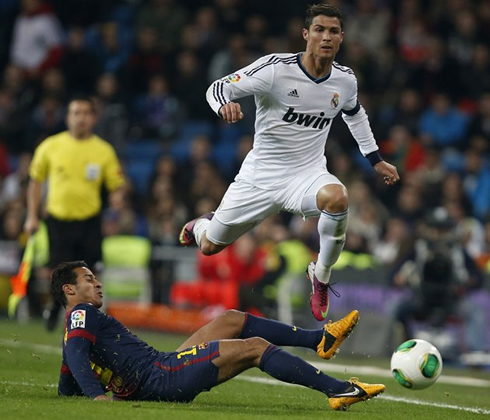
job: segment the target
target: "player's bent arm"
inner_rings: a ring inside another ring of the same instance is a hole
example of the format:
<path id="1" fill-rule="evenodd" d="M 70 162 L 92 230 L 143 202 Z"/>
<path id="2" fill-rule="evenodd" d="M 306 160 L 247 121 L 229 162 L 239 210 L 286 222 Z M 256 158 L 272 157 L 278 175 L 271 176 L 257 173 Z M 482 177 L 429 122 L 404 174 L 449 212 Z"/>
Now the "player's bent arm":
<path id="1" fill-rule="evenodd" d="M 359 146 L 361 152 L 369 161 L 377 173 L 383 176 L 385 184 L 392 185 L 400 179 L 399 175 L 395 166 L 388 163 L 383 160 L 379 152 L 379 148 L 374 138 L 369 122 L 368 117 L 363 107 L 358 102 L 356 107 L 349 111 L 343 110 L 342 116 L 352 134 Z"/>
<path id="2" fill-rule="evenodd" d="M 361 153 L 366 156 L 373 152 L 377 151 L 379 149 L 377 145 L 369 123 L 368 117 L 363 107 L 359 103 L 357 107 L 350 111 L 343 110 L 342 117 L 359 146 Z"/>
<path id="3" fill-rule="evenodd" d="M 218 113 L 224 121 L 231 123 L 239 122 L 243 118 L 243 113 L 241 112 L 241 108 L 240 104 L 233 102 L 229 102 L 220 108 Z"/>
<path id="4" fill-rule="evenodd" d="M 275 58 L 270 55 L 260 58 L 251 64 L 229 75 L 215 81 L 210 85 L 206 93 L 206 99 L 210 106 L 216 114 L 223 118 L 220 114 L 221 108 L 236 99 L 260 93 L 265 93 L 269 91 L 273 83 L 274 77 L 274 65 L 265 65 Z"/>
<path id="5" fill-rule="evenodd" d="M 76 381 L 68 367 L 62 364 L 60 375 L 58 386 L 58 396 L 82 396 L 83 392 Z"/>
<path id="6" fill-rule="evenodd" d="M 65 349 L 67 362 L 69 368 L 79 386 L 83 392 L 83 394 L 93 399 L 99 396 L 106 395 L 100 383 L 95 377 L 91 368 L 89 356 L 90 350 L 92 343 L 88 339 L 80 337 L 69 338 Z"/>

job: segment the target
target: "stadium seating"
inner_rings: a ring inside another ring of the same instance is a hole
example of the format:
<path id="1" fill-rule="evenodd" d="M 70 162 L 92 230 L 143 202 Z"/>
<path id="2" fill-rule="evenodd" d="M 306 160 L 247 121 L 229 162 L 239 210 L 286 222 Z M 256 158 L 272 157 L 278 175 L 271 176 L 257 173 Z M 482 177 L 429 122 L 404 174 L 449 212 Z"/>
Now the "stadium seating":
<path id="1" fill-rule="evenodd" d="M 163 147 L 161 142 L 157 139 L 129 139 L 125 146 L 124 153 L 122 159 L 125 161 L 139 160 L 154 163 L 163 151 Z"/>
<path id="2" fill-rule="evenodd" d="M 213 124 L 208 121 L 194 120 L 188 120 L 182 128 L 180 133 L 176 140 L 172 144 L 170 148 L 171 153 L 177 161 L 181 161 L 186 160 L 189 156 L 190 146 L 194 137 L 200 135 L 204 135 L 212 137 L 214 130 Z"/>
<path id="3" fill-rule="evenodd" d="M 147 194 L 152 174 L 157 160 L 163 152 L 163 146 L 161 142 L 156 139 L 130 139 L 126 145 L 122 154 L 121 158 L 123 162 L 125 172 L 131 181 L 138 195 L 143 196 Z"/>
<path id="4" fill-rule="evenodd" d="M 153 174 L 153 165 L 145 161 L 134 160 L 127 163 L 126 162 L 125 171 L 132 183 L 136 193 L 141 196 L 145 196 L 147 194 L 152 174 Z"/>

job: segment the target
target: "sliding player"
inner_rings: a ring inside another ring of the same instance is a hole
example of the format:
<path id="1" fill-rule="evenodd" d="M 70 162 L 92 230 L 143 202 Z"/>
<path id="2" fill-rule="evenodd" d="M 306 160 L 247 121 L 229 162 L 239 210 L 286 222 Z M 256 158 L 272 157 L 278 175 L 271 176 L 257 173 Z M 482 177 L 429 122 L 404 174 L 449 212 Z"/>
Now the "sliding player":
<path id="1" fill-rule="evenodd" d="M 60 395 L 85 395 L 95 400 L 111 400 L 105 393 L 112 390 L 114 400 L 172 401 L 185 402 L 192 401 L 200 392 L 207 391 L 252 367 L 257 367 L 278 380 L 305 386 L 320 391 L 329 397 L 329 404 L 335 410 L 345 410 L 352 404 L 369 399 L 384 391 L 385 385 L 363 383 L 355 379 L 340 381 L 323 373 L 298 357 L 280 349 L 279 345 L 313 348 L 321 358 L 328 359 L 334 356 L 343 340 L 348 336 L 358 321 L 358 312 L 354 311 L 336 323 L 329 323 L 319 330 L 306 330 L 232 310 L 224 313 L 197 331 L 174 352 L 164 353 L 156 350 L 131 333 L 126 327 L 114 318 L 99 311 L 103 301 L 102 286 L 83 261 L 61 263 L 54 272 L 52 278 L 52 291 L 56 299 L 66 307 L 66 323 L 63 347 L 63 359 L 58 390 Z"/>

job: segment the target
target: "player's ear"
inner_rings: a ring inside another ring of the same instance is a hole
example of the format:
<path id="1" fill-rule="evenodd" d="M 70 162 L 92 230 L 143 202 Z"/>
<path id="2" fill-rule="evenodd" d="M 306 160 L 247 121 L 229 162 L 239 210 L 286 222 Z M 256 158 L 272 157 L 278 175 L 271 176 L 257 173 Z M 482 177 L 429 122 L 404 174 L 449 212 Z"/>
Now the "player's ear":
<path id="1" fill-rule="evenodd" d="M 307 41 L 308 41 L 308 30 L 305 28 L 303 28 L 302 31 L 303 38 Z"/>
<path id="2" fill-rule="evenodd" d="M 72 296 L 75 295 L 75 290 L 74 285 L 70 284 L 64 284 L 62 287 L 63 292 L 68 295 Z"/>

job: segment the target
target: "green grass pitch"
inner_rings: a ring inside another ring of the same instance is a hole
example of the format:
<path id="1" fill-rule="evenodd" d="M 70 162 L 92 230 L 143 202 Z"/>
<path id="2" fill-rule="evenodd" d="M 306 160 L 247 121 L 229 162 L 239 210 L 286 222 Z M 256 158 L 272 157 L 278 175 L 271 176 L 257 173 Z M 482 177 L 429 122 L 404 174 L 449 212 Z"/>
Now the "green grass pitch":
<path id="1" fill-rule="evenodd" d="M 354 357 L 341 352 L 335 361 L 325 362 L 317 358 L 312 351 L 298 353 L 331 375 L 341 379 L 357 376 L 365 382 L 381 382 L 387 384 L 387 390 L 383 395 L 367 402 L 353 405 L 348 412 L 335 412 L 330 409 L 325 398 L 321 393 L 297 386 L 285 385 L 269 378 L 257 369 L 250 370 L 229 382 L 200 395 L 190 404 L 140 402 L 94 402 L 84 398 L 58 398 L 56 388 L 60 365 L 61 330 L 51 334 L 46 333 L 42 324 L 36 321 L 23 325 L 2 319 L 0 323 L 0 419 L 33 419 L 37 420 L 72 419 L 164 419 L 168 420 L 203 419 L 223 420 L 288 419 L 398 419 L 429 419 L 434 420 L 490 418 L 490 372 L 444 368 L 443 375 L 435 385 L 423 391 L 409 391 L 400 386 L 388 375 L 389 360 L 379 360 L 366 356 Z M 135 331 L 142 338 L 160 350 L 167 351 L 173 350 L 183 341 L 182 337 L 160 333 L 144 331 Z"/>

